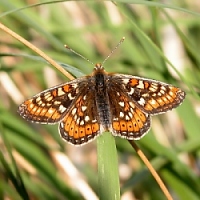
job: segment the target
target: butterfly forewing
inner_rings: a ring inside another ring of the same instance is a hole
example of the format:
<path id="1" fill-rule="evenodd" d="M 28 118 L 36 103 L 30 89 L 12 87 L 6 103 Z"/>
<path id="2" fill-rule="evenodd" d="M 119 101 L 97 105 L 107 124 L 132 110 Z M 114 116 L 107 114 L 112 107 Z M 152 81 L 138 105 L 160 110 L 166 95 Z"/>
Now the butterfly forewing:
<path id="1" fill-rule="evenodd" d="M 150 114 L 153 115 L 162 113 L 166 112 L 175 108 L 181 104 L 185 97 L 185 92 L 181 90 L 181 89 L 165 83 L 158 81 L 155 80 L 142 78 L 134 76 L 126 75 L 118 75 L 120 74 L 116 75 L 116 79 L 121 79 L 124 89 L 127 93 L 129 98 L 133 100 L 138 107 L 139 108 L 145 112 Z"/>
<path id="2" fill-rule="evenodd" d="M 35 122 L 47 124 L 46 123 L 52 124 L 58 122 L 64 117 L 66 112 L 67 112 L 75 98 L 76 98 L 79 91 L 79 87 L 77 87 L 79 82 L 78 79 L 67 83 L 68 84 L 62 84 L 55 87 L 53 87 L 42 92 L 36 95 L 32 98 L 27 100 L 20 105 L 18 109 L 19 114 L 24 118 L 30 121 Z"/>

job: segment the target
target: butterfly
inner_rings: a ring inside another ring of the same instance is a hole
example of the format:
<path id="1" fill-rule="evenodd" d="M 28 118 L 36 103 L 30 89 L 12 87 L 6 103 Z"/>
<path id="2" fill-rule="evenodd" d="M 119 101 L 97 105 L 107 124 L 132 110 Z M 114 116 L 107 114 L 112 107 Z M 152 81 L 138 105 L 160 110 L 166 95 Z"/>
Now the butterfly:
<path id="1" fill-rule="evenodd" d="M 122 74 L 107 73 L 101 63 L 97 63 L 91 75 L 78 78 L 63 84 L 47 89 L 25 101 L 19 106 L 18 111 L 21 116 L 29 121 L 44 124 L 52 124 L 59 123 L 59 133 L 64 140 L 74 145 L 82 145 L 89 142 L 106 131 L 110 131 L 114 136 L 118 136 L 130 140 L 138 140 L 144 136 L 149 131 L 151 124 L 151 116 L 167 112 L 180 105 L 183 101 L 186 95 L 184 91 L 179 88 L 166 83 L 150 79 L 143 78 L 135 76 Z"/>

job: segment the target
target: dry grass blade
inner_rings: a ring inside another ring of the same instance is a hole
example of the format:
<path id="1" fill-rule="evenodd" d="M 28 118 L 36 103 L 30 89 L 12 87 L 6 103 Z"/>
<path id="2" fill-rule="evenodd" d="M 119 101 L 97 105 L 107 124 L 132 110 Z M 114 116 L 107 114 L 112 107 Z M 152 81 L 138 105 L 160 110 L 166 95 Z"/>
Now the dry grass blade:
<path id="1" fill-rule="evenodd" d="M 6 32 L 10 35 L 18 40 L 25 45 L 31 49 L 36 53 L 46 60 L 49 63 L 57 69 L 63 74 L 71 80 L 75 78 L 69 73 L 65 70 L 52 59 L 39 49 L 35 46 L 23 38 L 19 35 L 14 32 L 10 29 L 1 23 L 0 24 L 0 29 L 1 29 Z"/>
<path id="2" fill-rule="evenodd" d="M 163 192 L 167 199 L 168 200 L 173 200 L 172 196 L 171 195 L 165 185 L 160 177 L 151 164 L 141 150 L 136 144 L 133 140 L 129 140 L 129 142 L 139 156 L 147 167 L 151 173 L 152 175 L 155 179 Z"/>

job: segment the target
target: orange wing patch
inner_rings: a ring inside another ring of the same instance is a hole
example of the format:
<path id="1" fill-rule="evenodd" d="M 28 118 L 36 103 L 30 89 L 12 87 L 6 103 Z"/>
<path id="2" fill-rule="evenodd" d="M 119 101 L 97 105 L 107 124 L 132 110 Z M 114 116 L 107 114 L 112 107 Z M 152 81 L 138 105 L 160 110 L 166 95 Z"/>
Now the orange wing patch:
<path id="1" fill-rule="evenodd" d="M 54 123 L 58 121 L 60 119 L 61 115 L 60 111 L 57 109 L 53 107 L 46 107 L 46 104 L 41 102 L 36 103 L 32 101 L 34 100 L 32 99 L 30 99 L 26 101 L 19 107 L 19 112 L 20 112 L 22 116 L 28 120 L 41 123 Z"/>
<path id="2" fill-rule="evenodd" d="M 143 136 L 144 136 L 147 131 L 149 130 L 150 126 L 150 117 L 148 114 L 144 113 L 139 109 L 137 108 L 133 102 L 124 102 L 124 108 L 126 108 L 126 111 L 120 112 L 120 114 L 118 114 L 119 117 L 114 118 L 112 123 L 112 127 L 110 130 L 113 134 L 114 135 L 122 137 L 128 139 L 135 139 L 135 140 L 139 139 Z"/>
<path id="3" fill-rule="evenodd" d="M 181 90 L 178 88 L 171 86 L 167 86 L 165 87 L 163 86 L 159 88 L 158 91 L 152 94 L 151 97 L 145 98 L 146 97 L 141 97 L 145 103 L 144 104 L 144 110 L 151 114 L 158 114 L 164 112 L 166 112 L 173 109 L 180 105 L 180 104 L 183 100 L 185 97 L 185 93 Z"/>
<path id="4" fill-rule="evenodd" d="M 35 122 L 46 124 L 53 124 L 60 121 L 63 118 L 70 107 L 70 106 L 77 94 L 77 92 L 76 88 L 77 84 L 61 84 L 63 85 L 56 86 L 42 92 L 36 95 L 32 98 L 27 100 L 20 105 L 18 109 L 19 114 L 24 118 L 30 121 Z"/>
<path id="5" fill-rule="evenodd" d="M 83 144 L 96 137 L 100 132 L 100 127 L 98 123 L 96 122 L 89 124 L 85 122 L 82 121 L 82 125 L 79 124 L 81 123 L 80 121 L 78 125 L 77 122 L 69 115 L 65 117 L 60 124 L 59 129 L 60 134 L 63 139 L 75 145 L 79 145 Z"/>
<path id="6" fill-rule="evenodd" d="M 130 86 L 134 87 L 138 85 L 139 84 L 139 80 L 137 79 L 130 79 L 129 83 L 130 85 Z"/>

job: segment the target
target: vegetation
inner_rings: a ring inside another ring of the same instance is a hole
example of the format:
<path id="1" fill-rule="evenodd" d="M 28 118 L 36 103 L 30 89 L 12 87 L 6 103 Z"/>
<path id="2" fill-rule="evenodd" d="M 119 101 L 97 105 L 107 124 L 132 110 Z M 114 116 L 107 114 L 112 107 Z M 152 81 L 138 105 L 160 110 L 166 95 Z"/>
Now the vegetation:
<path id="1" fill-rule="evenodd" d="M 199 98 L 200 64 L 199 49 L 200 41 L 199 10 L 198 1 L 171 1 L 169 5 L 150 1 L 123 0 L 109 1 L 41 1 L 36 5 L 37 1 L 8 0 L 0 0 L 0 22 L 36 46 L 57 62 L 75 77 L 91 73 L 94 66 L 64 47 L 64 43 L 94 63 L 103 61 L 115 47 L 123 36 L 126 39 L 104 64 L 106 71 L 111 72 L 128 74 L 155 79 L 180 87 L 187 93 L 186 99 L 180 107 L 162 115 L 152 117 L 152 128 L 146 136 L 136 143 L 145 154 L 166 185 L 174 199 L 181 200 L 198 200 L 200 195 L 199 163 L 200 149 L 199 129 L 200 103 Z M 57 199 L 61 200 L 68 199 L 78 200 L 83 199 L 121 199 L 126 200 L 143 199 L 147 200 L 166 199 L 159 186 L 127 140 L 112 137 L 110 133 L 106 133 L 87 145 L 76 147 L 65 142 L 60 138 L 57 126 L 34 124 L 26 121 L 18 115 L 17 110 L 18 105 L 35 94 L 50 87 L 69 80 L 32 50 L 11 36 L 0 27 L 0 147 L 0 199 Z M 106 176 L 103 171 L 108 169 Z"/>

